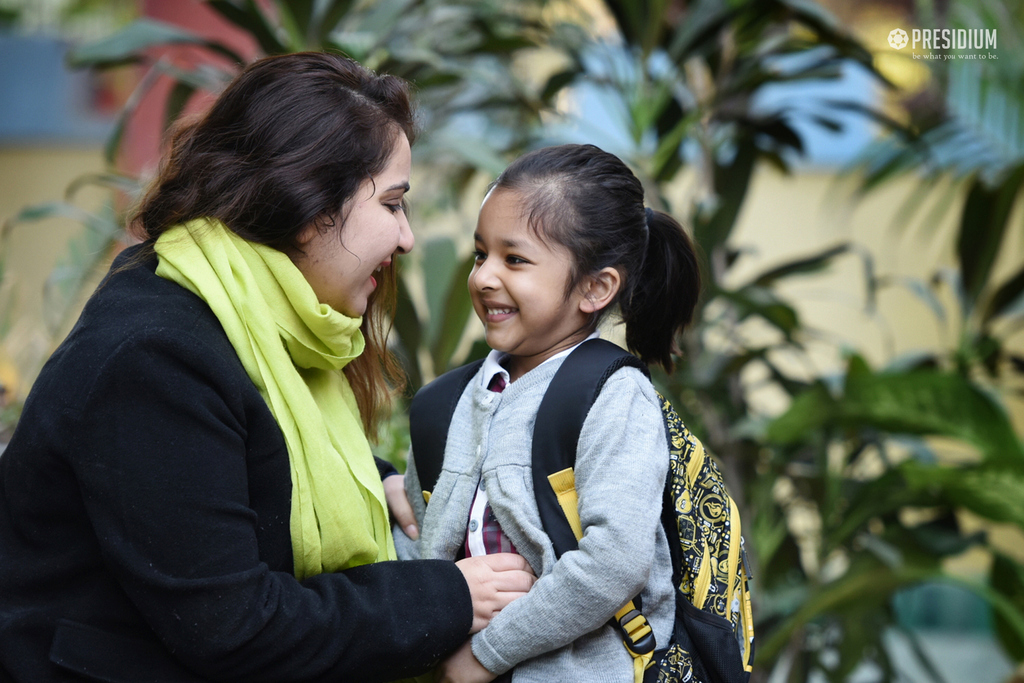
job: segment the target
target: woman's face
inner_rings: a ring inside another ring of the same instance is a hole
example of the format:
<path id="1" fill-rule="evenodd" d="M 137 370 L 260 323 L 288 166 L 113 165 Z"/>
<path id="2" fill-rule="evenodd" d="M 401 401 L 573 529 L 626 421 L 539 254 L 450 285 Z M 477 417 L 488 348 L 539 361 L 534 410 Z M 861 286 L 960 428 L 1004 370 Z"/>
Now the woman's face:
<path id="1" fill-rule="evenodd" d="M 407 136 L 400 134 L 386 167 L 378 174 L 364 181 L 343 208 L 344 223 L 339 231 L 335 229 L 319 230 L 314 223 L 303 229 L 298 240 L 301 251 L 292 254 L 292 260 L 308 281 L 319 301 L 350 317 L 360 317 L 366 312 L 368 299 L 377 285 L 376 272 L 390 265 L 395 253 L 407 253 L 413 247 L 414 239 L 402 205 L 404 195 L 408 191 L 411 167 L 411 150 Z"/>

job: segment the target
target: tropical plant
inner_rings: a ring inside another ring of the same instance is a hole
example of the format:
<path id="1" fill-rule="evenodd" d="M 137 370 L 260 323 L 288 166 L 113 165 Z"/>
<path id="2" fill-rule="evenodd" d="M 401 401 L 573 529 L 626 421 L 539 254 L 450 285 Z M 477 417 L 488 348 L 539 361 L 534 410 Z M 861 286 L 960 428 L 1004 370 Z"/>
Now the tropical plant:
<path id="1" fill-rule="evenodd" d="M 653 199 L 689 224 L 706 258 L 707 289 L 674 374 L 655 374 L 656 382 L 720 461 L 743 517 L 754 573 L 758 638 L 755 681 L 775 672 L 785 681 L 842 680 L 865 660 L 877 663 L 886 681 L 896 678 L 883 637 L 900 623 L 895 599 L 903 588 L 935 580 L 964 584 L 993 606 L 1005 649 L 1015 660 L 1024 656 L 1024 569 L 1012 559 L 997 555 L 987 586 L 947 575 L 942 561 L 970 547 L 991 547 L 986 538 L 960 529 L 960 510 L 1023 527 L 1020 441 L 992 393 L 1006 373 L 1024 365 L 1004 342 L 1019 328 L 1024 272 L 993 283 L 993 266 L 1021 180 L 1019 151 L 1005 164 L 978 161 L 961 223 L 958 279 L 964 309 L 962 342 L 947 358 L 936 355 L 878 371 L 854 353 L 842 378 L 795 372 L 785 357 L 801 357 L 812 331 L 779 291 L 786 279 L 818 273 L 839 258 L 858 258 L 855 245 L 837 244 L 736 282 L 734 274 L 745 253 L 732 234 L 757 165 L 765 162 L 787 171 L 804 144 L 788 110 L 765 108 L 761 94 L 786 83 L 837 78 L 849 62 L 873 72 L 871 55 L 819 6 L 806 0 L 602 0 L 615 26 L 611 35 L 594 35 L 583 3 L 559 2 L 566 25 L 552 21 L 540 2 L 508 6 L 483 1 L 385 0 L 375 3 L 281 0 L 271 3 L 212 0 L 207 5 L 252 36 L 265 54 L 325 46 L 344 50 L 373 67 L 409 77 L 419 86 L 425 133 L 415 161 L 431 164 L 416 215 L 429 217 L 458 203 L 479 176 L 492 177 L 512 155 L 540 140 L 563 140 L 566 126 L 538 126 L 555 97 L 579 101 L 592 95 L 618 115 L 625 143 L 615 150 L 633 164 Z M 483 350 L 466 329 L 471 314 L 465 282 L 470 263 L 454 240 L 437 236 L 421 240 L 413 266 L 403 273 L 395 329 L 413 386 Z M 176 79 L 165 118 L 174 119 L 197 89 L 216 90 L 237 67 L 238 57 L 224 46 L 175 27 L 142 19 L 110 38 L 75 52 L 74 63 L 95 68 L 142 62 L 151 69 L 140 85 L 141 94 L 159 74 Z M 900 145 L 882 148 L 867 166 L 868 186 L 879 186 L 902 171 L 918 171 L 944 142 L 958 150 L 948 117 L 900 129 Z M 972 122 L 992 120 L 999 101 L 1011 101 L 1017 81 L 994 80 L 978 101 L 954 93 L 971 91 L 972 81 L 950 80 L 949 97 L 979 107 Z M 561 54 L 561 68 L 532 87 L 514 75 L 513 59 L 537 45 Z M 935 458 L 934 437 L 956 438 L 977 450 L 976 462 L 951 468 Z M 835 130 L 841 111 L 876 115 L 855 103 L 826 102 L 816 115 L 819 125 Z M 400 461 L 408 439 L 400 413 L 382 443 L 383 453 Z M 789 407 L 779 416 L 760 413 L 751 396 L 766 387 L 785 397 Z M 106 153 L 113 173 L 92 179 L 131 191 L 134 181 L 114 172 L 120 135 L 115 133 Z M 172 50 L 154 58 L 152 47 L 190 45 L 210 56 L 198 64 L 176 61 Z M 677 181 L 685 170 L 694 174 L 694 190 L 680 197 Z M 1020 147 L 987 144 L 988 158 Z M 871 277 L 869 297 L 893 278 Z M 130 117 L 136 95 L 121 117 Z"/>
<path id="2" fill-rule="evenodd" d="M 511 59 L 522 50 L 539 45 L 551 30 L 539 19 L 541 2 L 523 2 L 515 6 L 432 0 L 383 0 L 375 2 L 292 0 L 258 3 L 235 0 L 210 0 L 204 4 L 252 39 L 262 56 L 311 49 L 326 49 L 347 53 L 371 68 L 407 78 L 416 86 L 423 140 L 415 152 L 430 159 L 431 172 L 424 175 L 417 212 L 428 215 L 458 202 L 461 191 L 480 168 L 492 173 L 528 144 L 545 102 L 513 73 Z M 220 40 L 209 39 L 181 27 L 143 17 L 107 37 L 71 50 L 69 66 L 102 70 L 136 66 L 143 76 L 117 117 L 104 151 L 108 171 L 75 180 L 63 200 L 29 207 L 7 222 L 5 229 L 54 216 L 71 217 L 84 225 L 81 235 L 73 240 L 47 283 L 47 310 L 51 313 L 50 330 L 55 337 L 62 333 L 81 302 L 79 297 L 124 238 L 124 210 L 141 191 L 143 180 L 118 169 L 125 127 L 162 77 L 174 82 L 165 102 L 163 127 L 170 126 L 198 92 L 217 93 L 246 62 L 239 53 Z M 411 289 L 426 289 L 430 311 L 419 311 L 408 293 L 411 274 L 403 274 L 401 308 L 396 324 L 413 386 L 419 386 L 424 375 L 419 348 L 427 344 L 433 364 L 425 369 L 430 376 L 449 366 L 460 336 L 470 310 L 459 288 L 447 288 L 452 272 L 459 269 L 450 240 L 439 238 L 422 250 L 422 278 Z M 101 185 L 115 193 L 99 213 L 85 211 L 74 202 L 75 195 L 84 185 Z"/>
<path id="3" fill-rule="evenodd" d="M 1020 526 L 1021 443 L 1001 406 L 977 382 L 972 369 L 1002 367 L 1007 357 L 991 333 L 1018 304 L 1024 275 L 1016 276 L 991 292 L 989 276 L 1021 178 L 1003 165 L 996 185 L 972 186 L 958 242 L 965 303 L 975 302 L 977 314 L 955 353 L 955 370 L 933 360 L 876 371 L 854 354 L 844 377 L 809 377 L 782 360 L 803 355 L 805 342 L 814 335 L 778 288 L 785 279 L 818 272 L 835 260 L 862 252 L 844 243 L 777 266 L 736 284 L 732 272 L 744 253 L 731 237 L 756 164 L 768 162 L 784 170 L 803 144 L 786 111 L 766 111 L 758 105 L 760 92 L 778 83 L 834 78 L 847 61 L 871 70 L 871 56 L 816 5 L 802 2 L 633 2 L 605 0 L 618 26 L 618 41 L 581 47 L 565 81 L 599 87 L 621 114 L 632 146 L 623 150 L 662 204 L 688 220 L 707 261 L 708 288 L 675 373 L 655 377 L 694 430 L 719 458 L 734 496 L 740 501 L 755 572 L 758 642 L 755 679 L 764 680 L 773 672 L 790 682 L 818 676 L 841 682 L 865 662 L 876 664 L 884 681 L 897 678 L 884 638 L 901 625 L 895 599 L 902 589 L 932 581 L 953 582 L 975 592 L 992 606 L 1004 648 L 1019 660 L 1024 612 L 1019 601 L 1022 566 L 998 554 L 988 586 L 946 574 L 943 561 L 973 546 L 990 547 L 985 536 L 961 531 L 958 514 L 967 509 L 983 518 Z M 954 468 L 937 461 L 929 437 L 949 436 L 972 445 L 981 453 L 979 463 Z M 774 420 L 753 407 L 752 393 L 768 389 L 789 398 L 789 410 Z M 673 208 L 670 181 L 687 166 L 698 178 L 695 192 Z M 884 118 L 854 102 L 827 102 L 818 123 L 830 129 L 840 124 L 828 114 L 852 109 L 877 119 Z M 923 668 L 941 678 L 911 632 L 908 637 Z M 869 277 L 868 302 L 892 278 Z M 992 88 L 983 120 L 1003 101 Z M 901 169 L 918 168 L 904 151 Z M 871 258 L 862 254 L 866 272 L 874 273 Z M 875 173 L 867 173 L 868 183 L 885 181 Z"/>

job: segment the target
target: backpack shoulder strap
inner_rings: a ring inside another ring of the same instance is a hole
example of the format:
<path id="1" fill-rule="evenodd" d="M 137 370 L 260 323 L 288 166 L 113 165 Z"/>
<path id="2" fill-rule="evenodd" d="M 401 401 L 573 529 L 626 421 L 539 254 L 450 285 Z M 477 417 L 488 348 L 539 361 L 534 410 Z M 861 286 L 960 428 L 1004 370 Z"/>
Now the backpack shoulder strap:
<path id="1" fill-rule="evenodd" d="M 420 389 L 413 398 L 409 412 L 411 442 L 413 446 L 412 454 L 423 491 L 433 491 L 441 470 L 449 427 L 459 400 L 469 382 L 483 364 L 481 359 L 445 373 Z"/>
<path id="2" fill-rule="evenodd" d="M 564 361 L 552 379 L 539 407 L 532 440 L 532 471 L 535 494 L 542 523 L 554 546 L 556 557 L 578 547 L 576 536 L 564 514 L 556 494 L 547 476 L 574 466 L 580 432 L 587 415 L 607 379 L 620 368 L 629 365 L 650 374 L 642 361 L 613 343 L 601 338 L 583 342 Z"/>

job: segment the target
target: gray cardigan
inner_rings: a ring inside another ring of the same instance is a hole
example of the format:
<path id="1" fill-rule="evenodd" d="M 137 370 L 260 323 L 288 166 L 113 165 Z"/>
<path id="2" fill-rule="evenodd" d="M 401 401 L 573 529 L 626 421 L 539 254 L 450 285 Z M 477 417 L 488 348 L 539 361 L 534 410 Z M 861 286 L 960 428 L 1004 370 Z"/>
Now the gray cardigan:
<path id="1" fill-rule="evenodd" d="M 539 577 L 530 593 L 508 606 L 472 639 L 473 652 L 482 665 L 497 675 L 514 668 L 513 683 L 602 683 L 632 682 L 633 663 L 619 636 L 606 622 L 625 602 L 640 593 L 660 648 L 668 642 L 675 614 L 669 550 L 660 520 L 662 495 L 668 467 L 668 449 L 659 398 L 649 380 L 636 368 L 622 368 L 608 380 L 586 419 L 580 435 L 575 473 L 584 536 L 577 550 L 566 553 L 556 564 L 553 547 L 543 530 L 534 495 L 530 470 L 532 432 L 539 403 L 561 361 L 546 362 L 512 383 L 500 394 L 483 389 L 479 375 L 470 381 L 455 410 L 447 442 L 443 468 L 428 505 L 424 504 L 415 468 L 411 465 L 405 480 L 422 533 L 416 544 L 396 530 L 400 558 L 454 559 L 465 539 L 470 506 L 481 477 L 495 515 L 505 532 Z"/>

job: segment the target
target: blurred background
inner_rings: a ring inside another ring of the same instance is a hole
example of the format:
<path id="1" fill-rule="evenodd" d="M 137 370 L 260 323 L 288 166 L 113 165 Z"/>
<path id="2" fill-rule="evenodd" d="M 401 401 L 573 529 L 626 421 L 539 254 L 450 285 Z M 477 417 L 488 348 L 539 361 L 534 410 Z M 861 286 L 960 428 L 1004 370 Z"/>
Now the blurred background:
<path id="1" fill-rule="evenodd" d="M 416 86 L 421 136 L 415 147 L 411 215 L 418 247 L 402 264 L 394 338 L 411 380 L 407 395 L 433 376 L 486 352 L 466 289 L 475 216 L 487 185 L 513 157 L 538 145 L 591 142 L 625 158 L 646 186 L 649 204 L 672 212 L 693 234 L 705 258 L 706 292 L 675 372 L 654 377 L 691 429 L 716 454 L 741 511 L 752 566 L 757 645 L 754 681 L 1024 681 L 1024 250 L 1024 0 L 225 0 L 0 0 L 0 443 L 7 441 L 37 370 L 71 325 L 115 253 L 126 244 L 123 217 L 157 167 L 164 131 L 179 115 L 200 112 L 243 64 L 260 56 L 309 49 L 340 50 L 374 69 L 406 77 Z M 377 452 L 402 466 L 409 438 L 401 408 L 381 436 Z"/>

